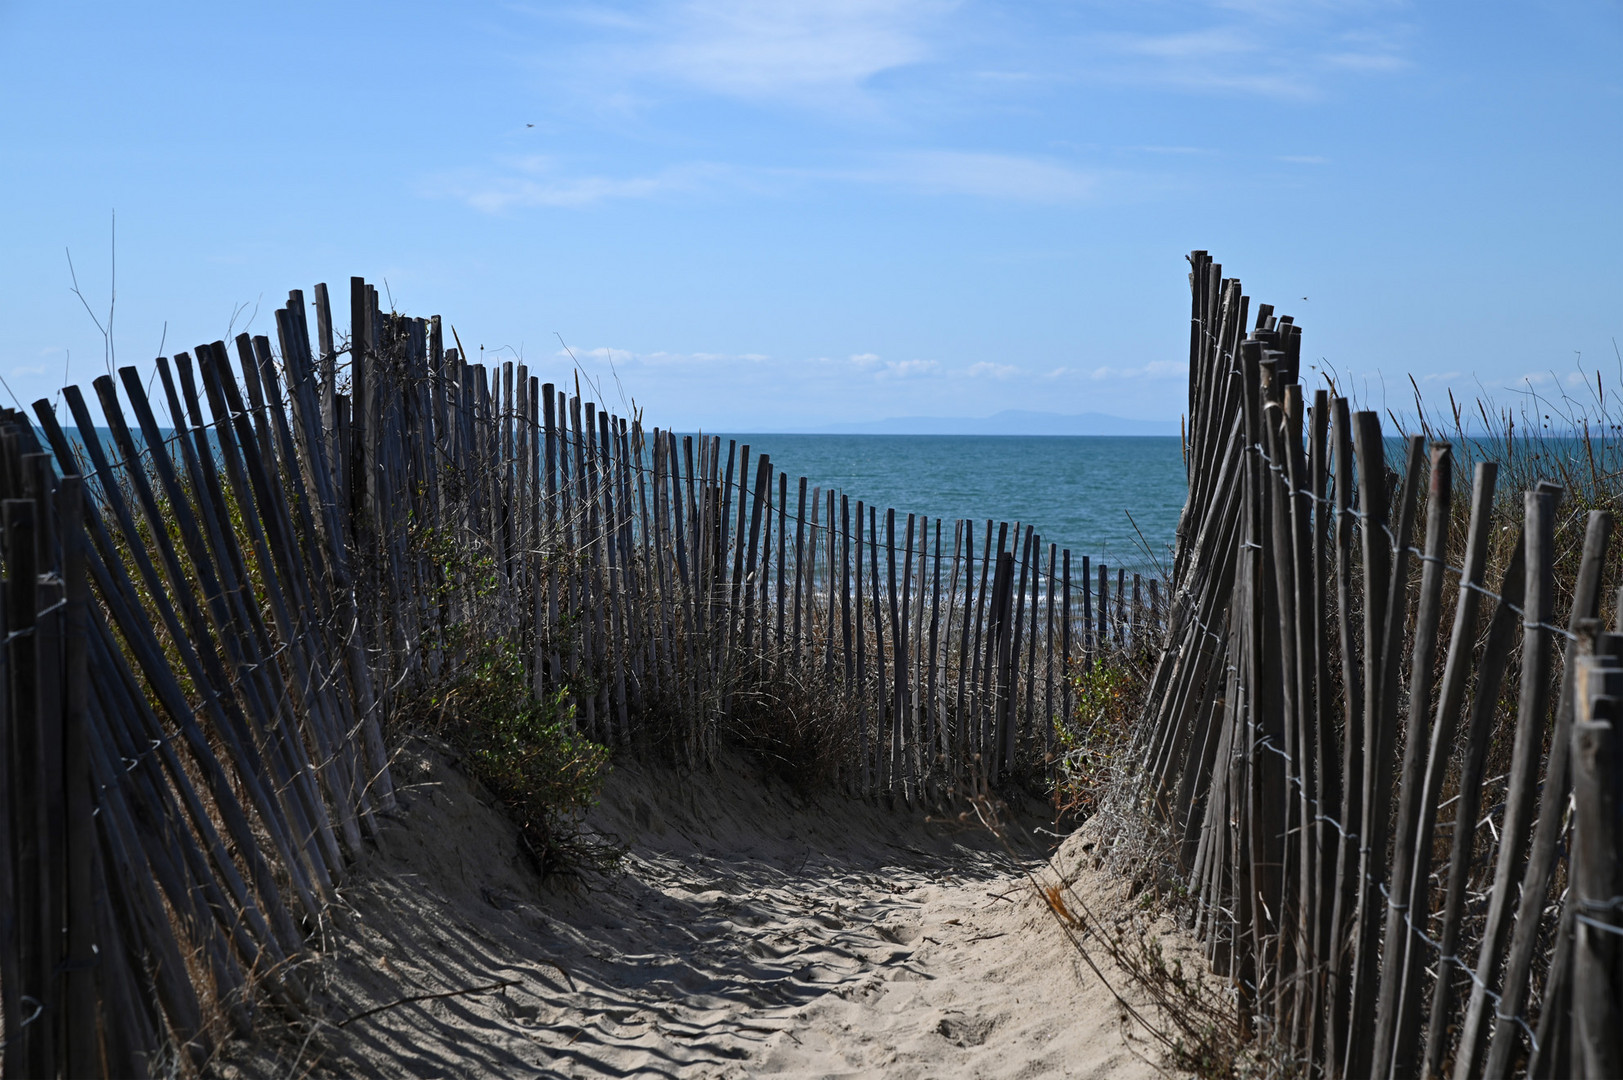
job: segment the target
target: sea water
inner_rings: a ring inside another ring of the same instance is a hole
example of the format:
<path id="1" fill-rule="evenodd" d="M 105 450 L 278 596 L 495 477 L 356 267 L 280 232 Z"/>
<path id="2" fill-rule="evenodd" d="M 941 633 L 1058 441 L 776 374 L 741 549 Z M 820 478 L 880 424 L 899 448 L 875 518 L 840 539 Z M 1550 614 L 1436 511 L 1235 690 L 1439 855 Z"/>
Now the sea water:
<path id="1" fill-rule="evenodd" d="M 794 511 L 799 476 L 808 477 L 808 486 L 836 490 L 878 508 L 925 515 L 942 522 L 944 549 L 952 543 L 952 523 L 960 517 L 977 520 L 976 549 L 980 549 L 985 519 L 1033 525 L 1042 538 L 1072 552 L 1074 573 L 1080 573 L 1080 557 L 1160 577 L 1170 564 L 1175 529 L 1188 492 L 1180 439 L 1171 437 L 723 434 L 723 454 L 730 439 L 751 447 L 750 483 L 754 483 L 754 455 L 769 454 L 774 467 L 790 476 L 790 512 Z"/>

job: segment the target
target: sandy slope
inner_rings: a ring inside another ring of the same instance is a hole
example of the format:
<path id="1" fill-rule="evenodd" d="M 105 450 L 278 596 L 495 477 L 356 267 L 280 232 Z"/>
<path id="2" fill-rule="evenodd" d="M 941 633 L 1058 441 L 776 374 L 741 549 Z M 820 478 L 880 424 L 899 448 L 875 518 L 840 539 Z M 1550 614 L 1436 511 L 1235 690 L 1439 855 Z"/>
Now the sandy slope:
<path id="1" fill-rule="evenodd" d="M 631 843 L 625 874 L 573 891 L 541 886 L 520 858 L 513 830 L 438 753 L 420 748 L 403 761 L 405 808 L 343 891 L 347 910 L 307 978 L 324 989 L 330 1021 L 273 1036 L 257 1047 L 228 1047 L 226 1076 L 595 1077 L 895 1076 L 916 1077 L 1156 1076 L 1153 1047 L 1125 1024 L 1111 993 L 1079 963 L 1018 863 L 980 833 L 835 799 L 806 803 L 780 784 L 619 767 L 592 824 Z M 1099 877 L 1073 842 L 1068 866 L 1096 907 L 1119 883 Z M 510 983 L 498 989 L 398 1004 L 344 1023 L 345 1019 L 406 997 Z"/>

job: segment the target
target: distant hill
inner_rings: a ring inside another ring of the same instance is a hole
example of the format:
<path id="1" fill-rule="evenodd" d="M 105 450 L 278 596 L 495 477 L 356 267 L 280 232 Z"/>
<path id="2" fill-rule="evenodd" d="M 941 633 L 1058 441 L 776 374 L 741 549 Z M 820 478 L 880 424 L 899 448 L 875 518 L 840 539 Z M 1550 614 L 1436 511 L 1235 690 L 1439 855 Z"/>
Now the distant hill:
<path id="1" fill-rule="evenodd" d="M 871 421 L 834 424 L 814 429 L 815 433 L 865 434 L 996 435 L 1134 436 L 1175 436 L 1179 434 L 1178 422 L 1133 420 L 1100 413 L 1063 414 L 1025 410 L 1005 410 L 987 417 L 900 417 Z"/>

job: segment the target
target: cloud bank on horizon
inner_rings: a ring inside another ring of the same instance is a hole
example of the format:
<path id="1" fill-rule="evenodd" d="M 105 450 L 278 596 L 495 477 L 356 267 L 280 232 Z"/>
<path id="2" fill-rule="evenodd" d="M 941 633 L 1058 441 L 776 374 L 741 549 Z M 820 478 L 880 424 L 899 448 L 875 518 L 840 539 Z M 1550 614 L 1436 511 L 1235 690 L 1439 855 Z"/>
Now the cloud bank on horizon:
<path id="1" fill-rule="evenodd" d="M 985 416 L 1011 408 L 1175 422 L 1184 400 L 1187 302 L 1182 254 L 1203 247 L 1306 328 L 1308 359 L 1377 405 L 1404 397 L 1411 373 L 1429 395 L 1570 384 L 1609 363 L 1623 326 L 1623 274 L 1612 255 L 1623 217 L 1613 190 L 1623 162 L 1623 18 L 1615 4 L 1562 2 L 1501 9 L 1382 0 L 1090 0 L 1066 5 L 959 0 L 648 0 L 598 3 L 320 6 L 298 1 L 276 12 L 149 10 L 100 3 L 89 15 L 17 4 L 0 11 L 0 84 L 14 108 L 0 112 L 0 194 L 16 212 L 0 272 L 0 374 L 23 402 L 105 369 L 104 341 L 71 288 L 64 247 L 99 318 L 111 299 L 110 211 L 118 211 L 116 361 L 140 363 L 234 329 L 267 332 L 266 313 L 287 289 L 364 274 L 404 312 L 445 314 L 484 355 L 617 383 L 662 423 L 719 430 L 826 426 L 900 416 Z M 232 76 L 197 83 L 161 74 L 223 64 Z"/>

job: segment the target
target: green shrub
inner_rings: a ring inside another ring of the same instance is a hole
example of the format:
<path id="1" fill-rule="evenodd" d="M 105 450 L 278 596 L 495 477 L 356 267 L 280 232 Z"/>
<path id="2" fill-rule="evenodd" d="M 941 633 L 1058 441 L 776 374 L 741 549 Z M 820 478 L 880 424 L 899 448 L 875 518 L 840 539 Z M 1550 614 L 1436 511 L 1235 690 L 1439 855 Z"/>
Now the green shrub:
<path id="1" fill-rule="evenodd" d="M 620 850 L 581 833 L 580 818 L 596 801 L 610 768 L 610 750 L 577 732 L 567 689 L 540 700 L 533 698 L 517 646 L 508 640 L 499 639 L 479 644 L 425 695 L 426 728 L 443 737 L 457 751 L 467 772 L 491 792 L 517 824 L 523 845 L 542 875 L 573 874 L 585 868 L 605 869 L 618 860 Z"/>
<path id="2" fill-rule="evenodd" d="M 1096 813 L 1119 766 L 1123 763 L 1132 743 L 1134 728 L 1140 717 L 1147 680 L 1148 657 L 1110 654 L 1083 668 L 1079 665 L 1068 675 L 1076 698 L 1072 714 L 1056 723 L 1057 767 L 1054 774 L 1054 800 L 1057 819 L 1079 823 Z"/>

